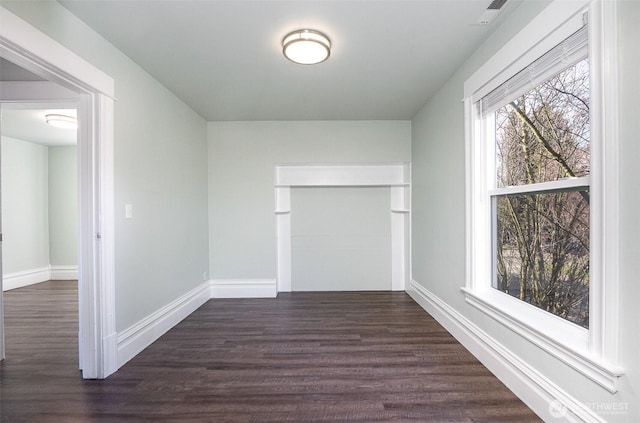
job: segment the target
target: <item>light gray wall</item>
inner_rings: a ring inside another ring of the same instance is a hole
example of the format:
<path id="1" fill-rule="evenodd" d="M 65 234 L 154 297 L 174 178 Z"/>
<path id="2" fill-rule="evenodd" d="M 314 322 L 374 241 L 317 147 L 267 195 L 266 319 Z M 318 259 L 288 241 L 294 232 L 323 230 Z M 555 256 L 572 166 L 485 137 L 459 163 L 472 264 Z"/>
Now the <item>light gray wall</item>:
<path id="1" fill-rule="evenodd" d="M 8 137 L 2 136 L 1 164 L 2 178 L 3 274 L 46 268 L 49 264 L 49 231 L 48 208 L 48 147 Z"/>
<path id="2" fill-rule="evenodd" d="M 531 344 L 466 303 L 460 289 L 465 283 L 465 244 L 464 115 L 462 102 L 464 82 L 472 73 L 526 24 L 545 6 L 545 2 L 525 2 L 511 18 L 470 58 L 413 119 L 413 154 L 412 245 L 413 279 L 445 302 L 541 373 L 583 403 L 609 404 L 621 402 L 629 404 L 629 413 L 603 416 L 607 421 L 618 422 L 640 421 L 640 370 L 638 333 L 640 286 L 637 282 L 640 271 L 640 189 L 640 174 L 638 163 L 640 148 L 637 99 L 640 95 L 640 1 L 619 1 L 620 84 L 620 170 L 621 192 L 620 319 L 621 325 L 620 360 L 626 371 L 617 394 L 612 395 L 585 377 Z"/>
<path id="3" fill-rule="evenodd" d="M 115 111 L 115 263 L 116 326 L 119 333 L 202 283 L 202 273 L 208 270 L 207 243 L 207 153 L 206 122 L 140 67 L 56 2 L 0 0 L 0 4 L 114 78 L 116 94 Z M 124 208 L 127 203 L 133 204 L 133 220 L 124 220 Z"/>
<path id="4" fill-rule="evenodd" d="M 210 272 L 213 278 L 224 279 L 276 279 L 276 249 L 274 203 L 274 164 L 299 163 L 397 163 L 410 161 L 411 125 L 409 121 L 309 121 L 305 122 L 212 122 L 208 123 L 209 155 L 209 188 Z"/>
<path id="5" fill-rule="evenodd" d="M 332 291 L 391 290 L 391 232 L 390 189 L 386 187 L 301 187 L 291 189 L 291 279 L 293 291 Z"/>
<path id="6" fill-rule="evenodd" d="M 44 268 L 50 265 L 77 265 L 77 228 L 76 147 L 49 147 L 9 137 L 2 137 L 2 198 L 4 239 L 3 248 L 3 274 Z"/>
<path id="7" fill-rule="evenodd" d="M 60 265 L 64 266 L 77 265 L 77 159 L 77 148 L 73 146 L 56 146 L 48 148 L 48 179 L 49 201 L 48 207 L 49 213 L 49 263 L 53 266 Z"/>
<path id="8" fill-rule="evenodd" d="M 616 397 L 631 404 L 631 413 L 626 421 L 635 421 L 640 421 L 640 335 L 640 308 L 637 303 L 640 298 L 640 286 L 638 279 L 640 272 L 640 168 L 640 124 L 638 102 L 640 95 L 640 2 L 629 0 L 619 1 L 619 46 L 620 70 L 619 75 L 620 91 L 619 112 L 620 134 L 619 169 L 620 189 L 620 296 L 619 316 L 620 326 L 620 363 L 626 370 L 626 375 L 621 384 L 621 393 Z M 622 416 L 617 421 L 625 421 Z"/>

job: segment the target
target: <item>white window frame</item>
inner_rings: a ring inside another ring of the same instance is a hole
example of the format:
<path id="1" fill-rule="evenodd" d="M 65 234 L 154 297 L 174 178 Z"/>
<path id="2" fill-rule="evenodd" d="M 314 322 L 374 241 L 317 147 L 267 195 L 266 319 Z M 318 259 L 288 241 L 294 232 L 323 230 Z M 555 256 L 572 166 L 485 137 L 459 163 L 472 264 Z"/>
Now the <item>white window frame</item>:
<path id="1" fill-rule="evenodd" d="M 617 76 L 616 2 L 601 0 L 582 0 L 569 2 L 555 0 L 465 82 L 466 194 L 466 286 L 462 288 L 467 302 L 613 393 L 617 391 L 617 382 L 623 371 L 618 365 L 618 203 Z M 590 314 L 589 330 L 581 327 L 532 305 L 492 288 L 493 272 L 491 194 L 516 190 L 520 187 L 495 189 L 494 145 L 486 137 L 486 120 L 479 116 L 476 102 L 570 35 L 583 24 L 585 17 L 589 16 L 589 42 L 591 109 L 591 175 L 577 181 L 544 183 L 550 187 L 565 183 L 590 186 L 591 203 Z"/>

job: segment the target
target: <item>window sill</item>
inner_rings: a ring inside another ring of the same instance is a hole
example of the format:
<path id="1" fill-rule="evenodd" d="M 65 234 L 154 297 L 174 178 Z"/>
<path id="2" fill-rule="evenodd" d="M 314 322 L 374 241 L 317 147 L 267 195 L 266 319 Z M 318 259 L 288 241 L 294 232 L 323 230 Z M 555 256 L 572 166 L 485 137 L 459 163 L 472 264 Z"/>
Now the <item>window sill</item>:
<path id="1" fill-rule="evenodd" d="M 614 394 L 617 390 L 617 381 L 623 373 L 622 368 L 603 362 L 589 353 L 589 331 L 563 319 L 494 289 L 473 290 L 462 288 L 468 303 L 558 359 Z"/>

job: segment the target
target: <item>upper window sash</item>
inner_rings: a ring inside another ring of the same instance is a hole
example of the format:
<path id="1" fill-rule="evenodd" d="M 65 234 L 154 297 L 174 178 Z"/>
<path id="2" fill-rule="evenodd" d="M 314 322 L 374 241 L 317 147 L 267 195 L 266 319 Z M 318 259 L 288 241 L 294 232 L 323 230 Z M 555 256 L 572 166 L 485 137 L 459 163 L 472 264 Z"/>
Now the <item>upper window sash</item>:
<path id="1" fill-rule="evenodd" d="M 571 178 L 564 178 L 559 180 L 539 183 L 518 185 L 497 188 L 496 167 L 495 117 L 494 113 L 482 116 L 479 102 L 473 107 L 477 112 L 474 119 L 481 129 L 479 133 L 483 134 L 484 139 L 477 141 L 485 143 L 483 148 L 479 149 L 487 153 L 483 160 L 484 166 L 478 163 L 479 167 L 484 168 L 487 189 L 486 191 L 489 196 L 506 195 L 525 193 L 545 193 L 589 189 L 591 181 L 590 176 L 577 177 Z"/>

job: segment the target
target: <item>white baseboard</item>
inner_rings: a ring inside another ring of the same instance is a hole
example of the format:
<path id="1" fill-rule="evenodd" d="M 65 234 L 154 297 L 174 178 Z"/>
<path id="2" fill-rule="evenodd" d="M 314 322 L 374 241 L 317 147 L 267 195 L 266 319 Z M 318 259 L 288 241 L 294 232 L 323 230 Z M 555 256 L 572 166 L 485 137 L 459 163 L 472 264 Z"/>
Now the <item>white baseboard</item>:
<path id="1" fill-rule="evenodd" d="M 3 275 L 3 281 L 2 290 L 6 291 L 42 282 L 46 281 L 50 279 L 50 268 L 48 266 L 39 268 L 16 272 Z"/>
<path id="2" fill-rule="evenodd" d="M 211 285 L 211 298 L 275 298 L 277 295 L 277 289 L 276 280 L 266 279 L 233 279 L 231 280 L 215 279 L 210 281 Z"/>
<path id="3" fill-rule="evenodd" d="M 605 421 L 585 405 L 529 365 L 494 338 L 489 335 L 464 316 L 412 279 L 407 293 L 424 309 L 444 327 L 482 363 L 540 417 L 545 421 L 562 422 L 590 422 L 601 423 Z"/>
<path id="4" fill-rule="evenodd" d="M 155 312 L 118 334 L 117 339 L 117 368 L 121 367 L 152 343 L 205 303 L 212 298 L 272 298 L 277 295 L 276 280 L 212 280 L 205 282 L 176 300 Z"/>
<path id="5" fill-rule="evenodd" d="M 151 344 L 210 299 L 210 283 L 207 281 L 165 306 L 118 334 L 117 339 L 117 356 L 118 368 L 122 366 Z"/>
<path id="6" fill-rule="evenodd" d="M 50 280 L 78 280 L 78 265 L 50 265 Z"/>
<path id="7" fill-rule="evenodd" d="M 2 290 L 6 291 L 31 285 L 51 280 L 78 280 L 78 269 L 77 265 L 49 265 L 49 266 L 33 269 L 11 273 L 3 275 L 3 281 Z"/>

